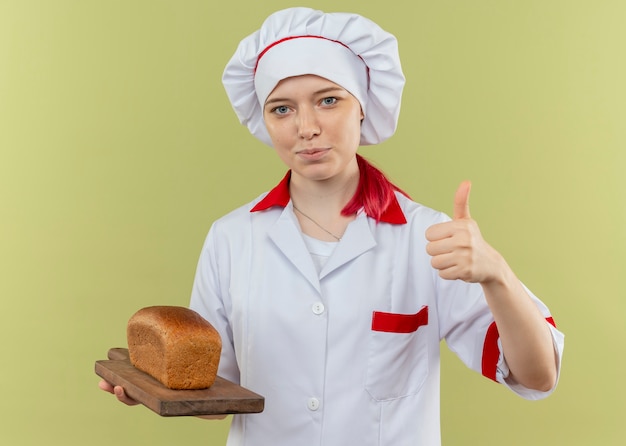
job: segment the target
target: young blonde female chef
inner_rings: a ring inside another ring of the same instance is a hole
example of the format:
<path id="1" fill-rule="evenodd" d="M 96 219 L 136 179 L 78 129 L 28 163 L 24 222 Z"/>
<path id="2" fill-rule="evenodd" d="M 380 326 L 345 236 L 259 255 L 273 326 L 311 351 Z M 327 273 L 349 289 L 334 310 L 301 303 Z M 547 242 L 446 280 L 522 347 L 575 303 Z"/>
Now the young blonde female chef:
<path id="1" fill-rule="evenodd" d="M 383 174 L 356 153 L 360 145 L 377 144 L 395 133 L 404 81 L 395 37 L 360 15 L 291 8 L 272 14 L 257 31 L 243 40 L 224 71 L 223 82 L 238 117 L 258 139 L 272 146 L 289 171 L 274 189 L 216 221 L 211 228 L 201 254 L 190 305 L 218 329 L 224 342 L 219 374 L 266 397 L 265 410 L 261 414 L 235 415 L 227 445 L 428 446 L 440 444 L 439 409 L 440 342 L 443 338 L 466 365 L 528 399 L 544 398 L 554 390 L 559 374 L 564 340 L 545 305 L 523 286 L 502 257 L 483 238 L 469 211 L 470 183 L 462 182 L 456 193 L 453 219 L 415 202 L 385 178 Z M 123 390 L 101 382 L 101 386 L 131 405 Z"/>

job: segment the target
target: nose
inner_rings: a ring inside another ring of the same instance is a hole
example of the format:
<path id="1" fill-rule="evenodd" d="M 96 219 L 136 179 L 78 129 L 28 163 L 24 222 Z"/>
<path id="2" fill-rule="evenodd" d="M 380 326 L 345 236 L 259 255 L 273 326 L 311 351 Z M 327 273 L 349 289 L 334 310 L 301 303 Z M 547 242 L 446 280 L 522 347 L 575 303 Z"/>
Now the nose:
<path id="1" fill-rule="evenodd" d="M 303 109 L 298 110 L 298 136 L 303 139 L 308 140 L 321 133 L 321 128 L 317 118 L 314 111 Z"/>

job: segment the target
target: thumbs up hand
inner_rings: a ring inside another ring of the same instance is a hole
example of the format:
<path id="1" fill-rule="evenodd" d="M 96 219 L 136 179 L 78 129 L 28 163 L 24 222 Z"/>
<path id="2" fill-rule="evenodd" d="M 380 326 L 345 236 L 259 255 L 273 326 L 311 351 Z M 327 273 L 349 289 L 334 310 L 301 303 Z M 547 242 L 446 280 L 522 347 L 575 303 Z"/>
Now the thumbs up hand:
<path id="1" fill-rule="evenodd" d="M 504 260 L 497 251 L 490 246 L 483 238 L 476 222 L 471 218 L 469 204 L 471 185 L 470 181 L 464 181 L 459 186 L 455 194 L 453 220 L 431 226 L 426 232 L 426 238 L 429 242 L 426 247 L 427 253 L 432 256 L 431 265 L 439 271 L 439 275 L 444 279 L 453 280 L 459 279 L 464 281 L 485 284 L 497 279 L 504 266 Z"/>

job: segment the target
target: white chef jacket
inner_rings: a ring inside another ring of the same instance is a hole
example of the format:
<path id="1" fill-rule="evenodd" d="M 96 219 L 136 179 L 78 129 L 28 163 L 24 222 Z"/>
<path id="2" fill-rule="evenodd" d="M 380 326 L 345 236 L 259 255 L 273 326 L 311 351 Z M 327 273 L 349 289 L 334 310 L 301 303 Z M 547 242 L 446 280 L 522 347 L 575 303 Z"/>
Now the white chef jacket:
<path id="1" fill-rule="evenodd" d="M 431 265 L 426 250 L 425 230 L 432 225 L 449 219 L 443 214 L 416 203 L 398 192 L 379 223 L 359 211 L 319 274 L 305 245 L 289 196 L 289 173 L 275 189 L 214 222 L 209 232 L 200 259 L 189 306 L 211 322 L 222 336 L 223 345 L 218 374 L 266 397 L 262 414 L 234 415 L 228 442 L 228 446 L 347 446 L 431 446 L 440 444 L 440 342 L 442 338 L 467 366 L 504 385 L 527 399 L 540 399 L 553 392 L 538 392 L 506 381 L 508 370 L 499 346 L 498 334 L 480 285 L 441 279 Z M 560 365 L 564 336 L 550 324 Z M 529 292 L 548 322 L 554 323 L 546 306 Z"/>

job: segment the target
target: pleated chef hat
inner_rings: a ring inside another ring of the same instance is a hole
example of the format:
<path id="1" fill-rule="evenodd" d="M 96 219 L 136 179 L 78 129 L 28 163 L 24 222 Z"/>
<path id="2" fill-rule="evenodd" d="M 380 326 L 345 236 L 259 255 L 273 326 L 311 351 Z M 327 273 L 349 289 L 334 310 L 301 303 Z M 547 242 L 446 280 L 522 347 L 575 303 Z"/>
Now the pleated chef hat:
<path id="1" fill-rule="evenodd" d="M 241 41 L 235 53 L 226 66 L 222 80 L 231 103 L 241 123 L 247 126 L 252 134 L 266 144 L 273 146 L 263 119 L 263 104 L 281 79 L 311 73 L 325 78 L 341 86 L 355 96 L 360 103 L 365 116 L 361 129 L 361 145 L 377 144 L 392 136 L 396 129 L 405 79 L 401 67 L 396 38 L 373 22 L 357 14 L 345 13 L 329 13 L 302 7 L 283 9 L 270 15 L 258 30 Z"/>

